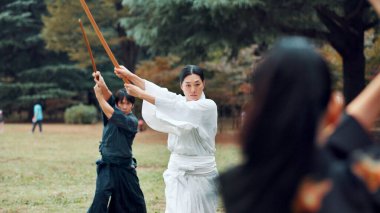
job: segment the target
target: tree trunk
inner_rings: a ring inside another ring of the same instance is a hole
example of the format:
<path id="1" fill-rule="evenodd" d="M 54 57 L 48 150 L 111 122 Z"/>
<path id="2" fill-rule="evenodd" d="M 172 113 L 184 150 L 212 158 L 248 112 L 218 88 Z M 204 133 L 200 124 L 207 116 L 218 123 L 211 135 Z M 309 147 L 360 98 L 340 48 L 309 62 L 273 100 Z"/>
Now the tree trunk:
<path id="1" fill-rule="evenodd" d="M 345 0 L 343 6 L 344 16 L 339 16 L 335 11 L 331 10 L 324 6 L 321 6 L 316 8 L 318 16 L 329 32 L 326 38 L 342 57 L 343 61 L 343 91 L 345 98 L 346 104 L 350 103 L 361 91 L 364 87 L 365 83 L 365 68 L 364 45 L 364 33 L 366 29 L 365 18 L 365 14 L 369 6 L 364 0 Z"/>
<path id="2" fill-rule="evenodd" d="M 364 30 L 357 30 L 356 33 L 350 34 L 346 33 L 346 34 L 340 32 L 330 35 L 329 42 L 342 57 L 343 63 L 343 92 L 345 99 L 345 104 L 350 103 L 361 91 L 364 87 L 365 83 L 365 67 L 364 44 Z"/>
<path id="3" fill-rule="evenodd" d="M 121 49 L 122 49 L 120 57 L 123 62 L 124 62 L 126 67 L 131 71 L 134 72 L 137 61 L 138 54 L 139 52 L 139 48 L 133 40 L 129 40 L 127 37 L 120 42 Z M 125 36 L 124 28 L 123 31 L 123 32 Z M 120 33 L 119 36 L 120 38 Z"/>
<path id="4" fill-rule="evenodd" d="M 350 103 L 361 91 L 365 85 L 365 59 L 363 51 L 363 47 L 361 50 L 353 51 L 349 51 L 347 54 L 343 55 L 343 84 L 344 86 L 343 91 L 345 98 L 346 104 Z"/>
<path id="5" fill-rule="evenodd" d="M 343 49 L 342 55 L 343 63 L 343 78 L 344 88 L 343 90 L 345 98 L 346 104 L 350 103 L 357 95 L 361 92 L 365 85 L 365 62 L 366 64 L 364 53 L 364 39 L 365 27 L 364 20 L 365 12 L 368 7 L 364 0 L 346 0 L 344 5 L 345 17 L 345 21 L 341 23 L 345 23 L 342 28 L 343 36 L 345 36 L 345 45 L 340 47 Z"/>

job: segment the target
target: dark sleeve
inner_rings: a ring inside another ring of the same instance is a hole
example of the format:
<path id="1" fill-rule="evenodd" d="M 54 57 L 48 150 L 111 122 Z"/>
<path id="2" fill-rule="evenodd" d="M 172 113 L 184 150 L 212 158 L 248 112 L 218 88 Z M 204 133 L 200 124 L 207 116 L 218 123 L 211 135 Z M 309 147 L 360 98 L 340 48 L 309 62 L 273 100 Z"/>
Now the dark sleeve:
<path id="1" fill-rule="evenodd" d="M 115 99 L 113 95 L 112 94 L 108 100 L 107 99 L 108 105 L 109 103 L 111 107 L 115 109 Z M 105 112 L 102 112 L 103 124 L 105 127 L 107 124 L 109 119 L 108 118 L 104 113 Z"/>
<path id="2" fill-rule="evenodd" d="M 109 120 L 109 122 L 111 122 L 114 124 L 118 127 L 122 128 L 128 131 L 128 132 L 135 133 L 137 132 L 137 127 L 138 123 L 137 119 L 134 115 L 130 114 L 129 115 L 125 115 L 122 111 L 115 107 L 114 110 L 114 112 Z"/>
<path id="3" fill-rule="evenodd" d="M 335 131 L 329 139 L 327 143 L 326 148 L 333 156 L 339 159 L 347 159 L 351 152 L 357 149 L 365 148 L 373 143 L 368 132 L 366 132 L 357 120 L 350 115 L 344 114 L 342 120 Z"/>

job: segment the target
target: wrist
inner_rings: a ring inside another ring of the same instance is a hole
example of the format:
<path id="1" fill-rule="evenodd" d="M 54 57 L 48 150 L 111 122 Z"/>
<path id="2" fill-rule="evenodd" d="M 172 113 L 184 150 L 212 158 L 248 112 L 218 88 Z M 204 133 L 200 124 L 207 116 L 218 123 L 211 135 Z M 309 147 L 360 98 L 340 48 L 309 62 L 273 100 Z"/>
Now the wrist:
<path id="1" fill-rule="evenodd" d="M 96 97 L 98 98 L 102 98 L 103 96 L 104 95 L 100 92 L 101 93 L 95 93 Z"/>
<path id="2" fill-rule="evenodd" d="M 144 99 L 144 94 L 145 96 L 144 91 L 142 91 L 138 93 L 138 98 L 140 99 Z"/>
<path id="3" fill-rule="evenodd" d="M 107 85 L 105 83 L 101 82 L 99 82 L 98 87 L 102 89 L 107 89 Z"/>
<path id="4" fill-rule="evenodd" d="M 105 85 L 101 88 L 102 90 L 103 91 L 109 91 L 108 87 Z M 102 95 L 103 95 L 103 94 L 102 93 Z"/>
<path id="5" fill-rule="evenodd" d="M 126 83 L 127 82 L 132 81 L 133 83 L 133 78 L 134 80 L 133 76 L 134 78 L 133 73 L 129 72 L 128 74 L 127 72 L 123 79 Z"/>

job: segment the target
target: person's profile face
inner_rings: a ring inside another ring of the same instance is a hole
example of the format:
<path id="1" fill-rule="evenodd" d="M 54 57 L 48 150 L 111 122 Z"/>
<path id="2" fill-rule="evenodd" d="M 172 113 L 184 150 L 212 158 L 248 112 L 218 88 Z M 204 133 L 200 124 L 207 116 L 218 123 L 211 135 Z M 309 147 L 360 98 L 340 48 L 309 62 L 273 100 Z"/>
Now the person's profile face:
<path id="1" fill-rule="evenodd" d="M 199 75 L 195 74 L 191 74 L 191 75 L 186 76 L 181 85 L 181 88 L 185 96 L 187 101 L 194 101 L 199 100 L 201 96 L 204 89 L 204 80 L 203 82 Z"/>
<path id="2" fill-rule="evenodd" d="M 122 100 L 117 103 L 117 106 L 123 113 L 128 114 L 132 111 L 134 105 L 130 102 L 124 97 Z"/>

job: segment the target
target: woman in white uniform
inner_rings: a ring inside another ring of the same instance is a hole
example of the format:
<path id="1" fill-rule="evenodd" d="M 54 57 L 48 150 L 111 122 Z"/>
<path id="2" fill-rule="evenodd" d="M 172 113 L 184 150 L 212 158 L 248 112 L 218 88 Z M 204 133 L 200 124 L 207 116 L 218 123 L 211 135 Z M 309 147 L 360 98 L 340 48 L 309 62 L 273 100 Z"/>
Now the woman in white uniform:
<path id="1" fill-rule="evenodd" d="M 194 65 L 188 65 L 183 68 L 180 77 L 180 86 L 184 94 L 184 96 L 170 92 L 165 88 L 160 87 L 153 83 L 143 79 L 132 73 L 123 67 L 114 69 L 115 73 L 118 77 L 128 80 L 134 84 L 125 83 L 125 86 L 129 94 L 143 100 L 142 115 L 147 124 L 153 129 L 157 131 L 168 133 L 168 148 L 171 154 L 167 169 L 163 175 L 166 186 L 165 190 L 166 202 L 166 213 L 215 213 L 217 208 L 217 191 L 215 183 L 215 179 L 218 174 L 215 159 L 215 138 L 217 131 L 217 107 L 214 101 L 210 99 L 206 99 L 203 92 L 205 85 L 203 70 L 199 67 Z"/>

